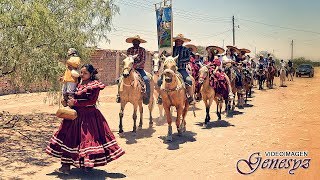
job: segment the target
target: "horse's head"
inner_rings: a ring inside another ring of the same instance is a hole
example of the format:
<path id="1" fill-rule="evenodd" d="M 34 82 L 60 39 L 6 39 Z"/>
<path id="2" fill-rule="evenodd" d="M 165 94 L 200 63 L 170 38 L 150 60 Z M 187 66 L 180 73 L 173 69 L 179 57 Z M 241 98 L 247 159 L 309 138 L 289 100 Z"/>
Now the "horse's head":
<path id="1" fill-rule="evenodd" d="M 152 60 L 153 64 L 153 73 L 156 74 L 159 72 L 161 65 L 162 58 L 160 58 L 158 53 L 155 53 L 153 56 Z"/>
<path id="2" fill-rule="evenodd" d="M 128 56 L 124 54 L 122 54 L 126 57 L 123 61 L 123 69 L 122 74 L 124 78 L 130 77 L 129 76 L 133 68 L 134 59 L 138 56 L 138 54 L 133 56 L 130 55 Z"/>
<path id="3" fill-rule="evenodd" d="M 209 73 L 209 70 L 207 66 L 203 66 L 203 64 L 199 71 L 199 83 L 202 84 L 203 84 L 204 81 L 207 77 Z"/>
<path id="4" fill-rule="evenodd" d="M 167 83 L 172 83 L 173 80 L 177 70 L 176 62 L 178 58 L 178 56 L 174 57 L 171 56 L 167 57 L 166 56 L 164 63 L 164 68 L 163 75 L 166 82 Z"/>

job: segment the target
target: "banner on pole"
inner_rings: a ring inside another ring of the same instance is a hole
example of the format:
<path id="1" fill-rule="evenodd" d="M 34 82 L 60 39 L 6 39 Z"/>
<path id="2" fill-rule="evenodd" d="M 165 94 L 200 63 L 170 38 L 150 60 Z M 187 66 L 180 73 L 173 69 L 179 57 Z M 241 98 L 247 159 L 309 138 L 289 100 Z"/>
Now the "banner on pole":
<path id="1" fill-rule="evenodd" d="M 161 7 L 156 9 L 157 27 L 158 44 L 159 54 L 162 54 L 165 50 L 167 54 L 168 53 L 172 54 L 172 49 L 173 45 L 172 38 L 172 9 L 171 5 L 169 6 Z"/>

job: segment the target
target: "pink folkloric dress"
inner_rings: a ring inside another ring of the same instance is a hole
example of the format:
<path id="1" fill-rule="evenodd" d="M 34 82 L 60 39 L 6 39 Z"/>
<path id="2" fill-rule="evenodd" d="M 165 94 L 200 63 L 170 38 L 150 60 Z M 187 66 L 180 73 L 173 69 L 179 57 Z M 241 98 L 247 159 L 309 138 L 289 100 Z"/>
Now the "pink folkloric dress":
<path id="1" fill-rule="evenodd" d="M 75 96 L 76 101 L 73 108 L 77 111 L 78 117 L 74 120 L 63 120 L 58 130 L 50 140 L 46 150 L 48 154 L 61 159 L 61 164 L 66 164 L 73 165 L 77 167 L 93 167 L 102 166 L 120 157 L 125 153 L 118 145 L 113 134 L 110 129 L 106 120 L 99 110 L 97 109 L 95 105 L 99 95 L 100 90 L 104 89 L 105 85 L 98 81 L 92 81 L 85 85 L 79 84 Z"/>

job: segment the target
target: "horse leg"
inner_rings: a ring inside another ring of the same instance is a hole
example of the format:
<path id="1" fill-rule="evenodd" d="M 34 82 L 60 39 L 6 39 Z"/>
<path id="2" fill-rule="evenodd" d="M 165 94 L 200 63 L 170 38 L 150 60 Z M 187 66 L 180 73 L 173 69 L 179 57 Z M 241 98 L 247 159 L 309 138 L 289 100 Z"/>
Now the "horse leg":
<path id="1" fill-rule="evenodd" d="M 216 103 L 216 113 L 218 117 L 218 120 L 221 120 L 221 115 L 219 111 L 220 103 L 220 99 L 215 99 Z"/>
<path id="2" fill-rule="evenodd" d="M 166 138 L 166 142 L 172 142 L 172 124 L 171 126 L 172 122 L 172 119 L 170 111 L 170 106 L 166 107 L 165 105 L 164 108 L 167 120 L 168 126 L 168 133 Z"/>
<path id="3" fill-rule="evenodd" d="M 247 104 L 248 93 L 249 93 L 246 89 L 246 91 L 245 104 Z"/>
<path id="4" fill-rule="evenodd" d="M 152 97 L 150 100 L 150 103 L 148 104 L 149 114 L 149 128 L 153 126 L 153 120 L 152 113 L 154 106 L 154 101 Z M 141 123 L 142 125 L 142 121 L 141 119 Z"/>
<path id="5" fill-rule="evenodd" d="M 180 136 L 182 135 L 183 128 L 183 125 L 180 123 L 182 122 L 181 119 L 182 121 L 183 108 L 182 106 L 178 106 L 177 108 L 176 106 L 177 114 L 176 121 L 176 125 L 179 137 Z"/>
<path id="6" fill-rule="evenodd" d="M 139 105 L 140 119 L 138 129 L 141 130 L 142 129 L 143 121 L 143 109 L 142 102 L 139 102 L 139 103 L 138 107 Z"/>
<path id="7" fill-rule="evenodd" d="M 124 114 L 123 111 L 124 113 L 124 109 L 125 107 L 127 102 L 121 102 L 121 108 L 119 114 L 119 120 L 120 118 L 119 127 L 119 134 L 122 135 L 124 131 L 123 130 L 123 126 L 122 122 Z"/>
<path id="8" fill-rule="evenodd" d="M 206 114 L 205 123 L 203 124 L 207 125 L 209 123 L 210 119 L 210 106 L 207 102 L 206 109 Z"/>
<path id="9" fill-rule="evenodd" d="M 137 112 L 138 104 L 134 104 L 134 108 L 132 117 L 134 122 L 133 129 L 133 131 L 131 132 L 136 133 L 136 129 L 137 129 L 136 125 L 137 117 Z"/>
<path id="10" fill-rule="evenodd" d="M 182 115 L 182 122 L 181 123 L 182 127 L 181 125 L 182 132 L 185 132 L 186 130 L 186 122 L 185 118 L 187 114 L 189 106 L 187 102 L 183 110 Z"/>

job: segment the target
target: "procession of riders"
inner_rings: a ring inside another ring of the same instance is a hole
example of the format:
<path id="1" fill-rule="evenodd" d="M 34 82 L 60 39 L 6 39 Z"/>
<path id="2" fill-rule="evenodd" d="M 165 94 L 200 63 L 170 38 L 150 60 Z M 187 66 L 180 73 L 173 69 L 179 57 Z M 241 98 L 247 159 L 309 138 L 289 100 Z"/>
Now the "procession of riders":
<path id="1" fill-rule="evenodd" d="M 118 93 L 116 101 L 121 104 L 119 130 L 119 134 L 123 133 L 122 126 L 123 113 L 125 106 L 128 102 L 134 105 L 134 110 L 133 116 L 134 123 L 133 132 L 136 132 L 136 122 L 137 116 L 136 112 L 139 107 L 140 119 L 139 128 L 142 128 L 142 123 L 143 109 L 142 104 L 148 105 L 150 117 L 149 125 L 152 125 L 152 112 L 155 101 L 159 106 L 160 117 L 162 117 L 162 111 L 164 109 L 168 124 L 168 130 L 167 141 L 172 141 L 171 112 L 171 107 L 175 107 L 177 113 L 176 124 L 178 133 L 181 134 L 185 131 L 186 123 L 185 118 L 189 106 L 195 106 L 195 103 L 203 100 L 206 108 L 206 116 L 204 126 L 208 125 L 210 118 L 209 112 L 212 102 L 216 102 L 216 110 L 219 121 L 221 118 L 222 110 L 222 105 L 225 104 L 225 114 L 232 117 L 236 105 L 240 109 L 244 108 L 247 102 L 247 98 L 251 97 L 252 89 L 255 85 L 260 90 L 264 89 L 264 83 L 270 90 L 274 85 L 274 77 L 280 76 L 280 86 L 285 87 L 285 76 L 293 72 L 293 64 L 290 60 L 287 64 L 282 59 L 278 68 L 274 59 L 269 53 L 266 58 L 262 55 L 256 60 L 248 55 L 251 51 L 245 48 L 238 48 L 234 46 L 226 46 L 226 50 L 218 46 L 211 45 L 207 47 L 203 56 L 198 53 L 197 45 L 190 44 L 191 39 L 186 38 L 182 33 L 173 38 L 174 44 L 171 54 L 165 51 L 161 54 L 157 53 L 153 54 L 153 70 L 152 75 L 144 70 L 144 65 L 146 61 L 146 50 L 139 45 L 147 42 L 138 35 L 126 39 L 126 42 L 133 44 L 124 55 L 122 76 L 118 80 Z"/>

